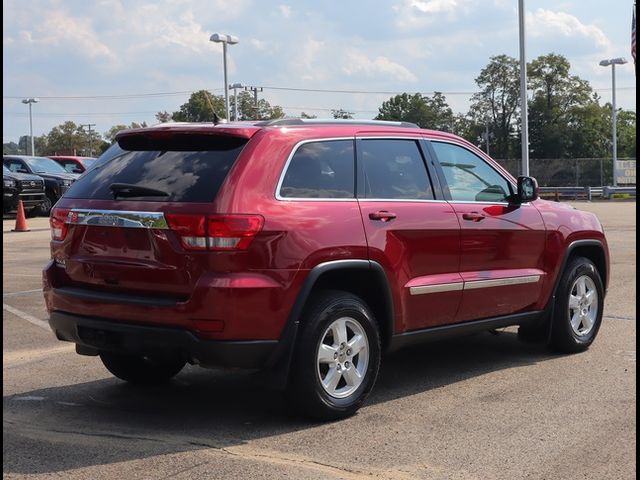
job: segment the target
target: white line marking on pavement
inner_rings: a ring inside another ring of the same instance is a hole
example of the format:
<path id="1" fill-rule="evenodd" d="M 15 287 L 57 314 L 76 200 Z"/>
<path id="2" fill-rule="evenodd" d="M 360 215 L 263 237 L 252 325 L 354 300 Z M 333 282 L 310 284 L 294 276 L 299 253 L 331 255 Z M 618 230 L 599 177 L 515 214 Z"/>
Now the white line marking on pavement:
<path id="1" fill-rule="evenodd" d="M 42 396 L 38 396 L 26 395 L 28 396 L 18 397 L 14 397 L 13 400 L 18 401 L 42 401 L 46 399 L 47 398 Z"/>
<path id="2" fill-rule="evenodd" d="M 29 274 L 11 273 L 3 272 L 3 276 L 10 276 L 29 277 L 35 277 L 42 278 L 42 274 Z"/>
<path id="3" fill-rule="evenodd" d="M 3 293 L 3 297 L 21 295 L 28 294 L 38 292 L 42 292 L 42 289 L 35 289 L 31 290 L 28 290 L 15 292 Z"/>
<path id="4" fill-rule="evenodd" d="M 3 310 L 6 310 L 11 313 L 35 325 L 48 331 L 51 331 L 48 322 L 44 321 L 33 316 L 27 313 L 3 303 Z"/>

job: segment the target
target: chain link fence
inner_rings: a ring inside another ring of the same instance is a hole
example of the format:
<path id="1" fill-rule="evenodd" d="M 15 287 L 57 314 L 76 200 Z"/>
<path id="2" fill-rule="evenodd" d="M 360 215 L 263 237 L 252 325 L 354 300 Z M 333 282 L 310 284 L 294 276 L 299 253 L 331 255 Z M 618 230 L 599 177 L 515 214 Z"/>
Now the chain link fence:
<path id="1" fill-rule="evenodd" d="M 613 162 L 611 158 L 579 158 L 575 159 L 529 159 L 529 174 L 537 180 L 539 185 L 543 187 L 599 187 L 613 184 L 612 167 Z M 512 175 L 517 176 L 521 174 L 521 159 L 497 159 L 495 160 L 508 170 Z M 617 162 L 626 161 L 635 161 L 635 158 L 619 158 Z M 635 178 L 633 183 L 626 184 L 635 187 Z M 618 172 L 618 183 L 620 183 L 620 172 Z M 634 178 L 635 176 L 635 164 L 634 166 Z"/>

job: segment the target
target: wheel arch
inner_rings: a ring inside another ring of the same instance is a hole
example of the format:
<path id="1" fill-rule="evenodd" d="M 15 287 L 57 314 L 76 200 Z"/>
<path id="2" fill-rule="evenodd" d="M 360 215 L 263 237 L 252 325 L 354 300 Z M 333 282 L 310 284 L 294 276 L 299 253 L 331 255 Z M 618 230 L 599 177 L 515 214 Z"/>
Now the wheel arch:
<path id="1" fill-rule="evenodd" d="M 553 297 L 555 297 L 561 278 L 564 273 L 566 267 L 572 258 L 580 256 L 587 258 L 594 263 L 598 272 L 601 277 L 605 292 L 606 293 L 609 277 L 607 255 L 603 243 L 599 240 L 594 239 L 590 240 L 577 240 L 569 244 L 565 253 L 562 264 L 555 282 L 553 293 Z"/>
<path id="2" fill-rule="evenodd" d="M 389 346 L 394 332 L 394 311 L 393 300 L 387 277 L 382 266 L 378 262 L 362 259 L 347 259 L 324 262 L 310 270 L 299 292 L 289 315 L 277 348 L 266 367 L 277 377 L 272 385 L 283 387 L 287 384 L 291 360 L 298 335 L 298 331 L 303 319 L 303 312 L 313 292 L 323 288 L 346 291 L 358 296 L 364 300 L 372 310 L 380 328 L 382 345 L 383 350 Z"/>

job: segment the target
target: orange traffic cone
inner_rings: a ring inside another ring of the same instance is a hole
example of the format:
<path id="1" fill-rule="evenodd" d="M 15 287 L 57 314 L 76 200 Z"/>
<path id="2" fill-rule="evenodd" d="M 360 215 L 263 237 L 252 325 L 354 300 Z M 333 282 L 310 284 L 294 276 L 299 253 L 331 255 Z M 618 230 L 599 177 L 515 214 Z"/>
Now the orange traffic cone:
<path id="1" fill-rule="evenodd" d="M 30 230 L 27 225 L 26 218 L 23 205 L 22 200 L 18 200 L 18 205 L 15 228 L 11 230 L 14 232 L 26 232 Z"/>

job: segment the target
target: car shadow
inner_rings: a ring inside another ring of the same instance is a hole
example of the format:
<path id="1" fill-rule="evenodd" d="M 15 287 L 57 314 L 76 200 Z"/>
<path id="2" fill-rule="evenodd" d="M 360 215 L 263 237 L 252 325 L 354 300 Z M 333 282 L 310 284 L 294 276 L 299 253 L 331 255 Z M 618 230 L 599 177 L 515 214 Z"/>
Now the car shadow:
<path id="1" fill-rule="evenodd" d="M 257 439 L 280 435 L 305 429 L 322 428 L 323 424 L 298 417 L 289 408 L 283 393 L 261 387 L 254 375 L 244 372 L 210 370 L 188 367 L 170 382 L 162 386 L 133 386 L 112 378 L 32 391 L 3 397 L 4 472 L 26 474 L 50 473 L 91 466 L 108 464 L 203 448 L 226 448 Z M 495 335 L 487 333 L 412 347 L 385 357 L 376 386 L 365 407 L 354 418 L 332 424 L 332 430 L 351 429 L 360 415 L 367 415 L 367 407 L 439 388 L 499 370 L 533 365 L 554 357 L 541 346 L 520 343 L 512 330 Z"/>

